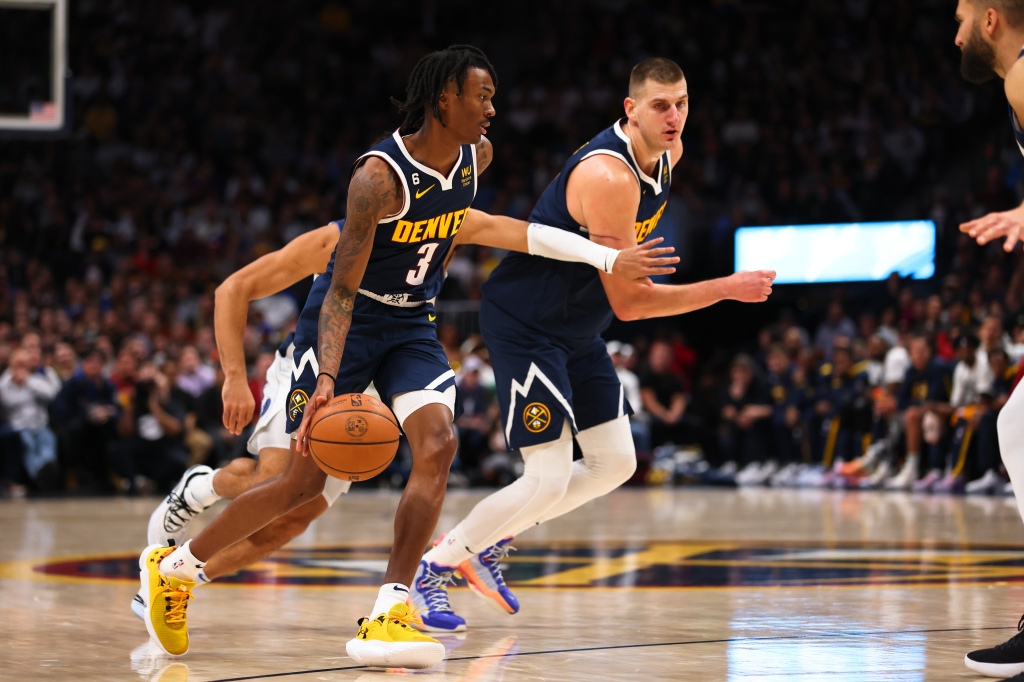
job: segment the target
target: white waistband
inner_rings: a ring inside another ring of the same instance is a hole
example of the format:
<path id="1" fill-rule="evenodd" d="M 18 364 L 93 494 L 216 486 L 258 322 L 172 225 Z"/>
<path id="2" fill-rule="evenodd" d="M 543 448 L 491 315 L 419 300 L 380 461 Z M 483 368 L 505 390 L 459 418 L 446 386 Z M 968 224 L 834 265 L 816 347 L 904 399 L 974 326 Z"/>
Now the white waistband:
<path id="1" fill-rule="evenodd" d="M 386 294 L 382 295 L 363 289 L 358 289 L 358 293 L 381 303 L 397 307 L 408 308 L 412 308 L 421 306 L 427 303 L 434 303 L 434 298 L 424 301 L 416 301 L 410 300 L 410 294 Z"/>

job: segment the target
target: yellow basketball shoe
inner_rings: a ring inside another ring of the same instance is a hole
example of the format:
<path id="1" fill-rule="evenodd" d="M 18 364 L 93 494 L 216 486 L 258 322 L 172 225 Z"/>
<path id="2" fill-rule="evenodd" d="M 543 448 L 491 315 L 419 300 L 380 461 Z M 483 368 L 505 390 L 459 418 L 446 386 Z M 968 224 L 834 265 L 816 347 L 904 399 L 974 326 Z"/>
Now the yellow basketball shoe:
<path id="1" fill-rule="evenodd" d="M 372 619 L 362 618 L 357 636 L 345 644 L 348 656 L 359 664 L 374 667 L 420 669 L 433 667 L 444 659 L 446 649 L 440 642 L 419 632 L 411 626 L 416 616 L 405 603 L 393 605 L 388 614 L 381 614 Z"/>
<path id="2" fill-rule="evenodd" d="M 165 576 L 159 570 L 160 561 L 176 548 L 151 545 L 142 552 L 139 560 L 140 572 L 140 581 L 143 592 L 149 596 L 148 603 L 144 619 L 148 631 L 152 639 L 163 651 L 173 656 L 180 656 L 186 653 L 189 647 L 189 639 L 186 618 L 187 602 L 193 598 L 191 590 L 196 583 Z"/>

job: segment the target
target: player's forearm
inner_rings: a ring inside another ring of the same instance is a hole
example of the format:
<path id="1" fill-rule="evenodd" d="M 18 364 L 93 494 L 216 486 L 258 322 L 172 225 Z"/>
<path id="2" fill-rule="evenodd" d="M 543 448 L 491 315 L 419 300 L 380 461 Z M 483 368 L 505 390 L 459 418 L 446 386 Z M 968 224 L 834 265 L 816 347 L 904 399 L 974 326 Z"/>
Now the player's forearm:
<path id="1" fill-rule="evenodd" d="M 351 326 L 356 291 L 349 291 L 336 279 L 332 283 L 322 306 L 318 323 L 318 356 L 321 373 L 328 373 L 333 379 L 337 377 L 348 333 Z"/>
<path id="2" fill-rule="evenodd" d="M 651 286 L 634 285 L 629 298 L 619 305 L 612 305 L 619 319 L 633 320 L 680 315 L 704 308 L 729 298 L 725 277 L 691 284 L 675 285 L 658 284 Z"/>
<path id="3" fill-rule="evenodd" d="M 562 229 L 501 216 L 495 216 L 471 209 L 459 233 L 466 236 L 458 241 L 530 254 L 566 262 L 576 262 L 589 264 L 603 272 L 611 273 L 618 251 L 593 242 L 583 237 Z"/>
<path id="4" fill-rule="evenodd" d="M 247 375 L 243 343 L 244 332 L 247 319 L 249 298 L 237 283 L 229 279 L 217 288 L 215 295 L 214 322 L 216 342 L 221 363 L 226 378 L 231 379 L 245 378 Z"/>

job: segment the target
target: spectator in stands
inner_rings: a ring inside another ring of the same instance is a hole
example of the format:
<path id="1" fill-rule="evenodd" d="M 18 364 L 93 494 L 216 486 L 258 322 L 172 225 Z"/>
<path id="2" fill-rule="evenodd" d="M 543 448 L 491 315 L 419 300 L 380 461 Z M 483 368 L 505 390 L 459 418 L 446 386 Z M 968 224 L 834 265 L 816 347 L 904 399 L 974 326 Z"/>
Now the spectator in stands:
<path id="1" fill-rule="evenodd" d="M 499 420 L 499 412 L 496 398 L 492 389 L 483 385 L 480 378 L 480 372 L 484 365 L 483 361 L 475 355 L 467 355 L 464 360 L 458 382 L 464 413 L 456 422 L 459 436 L 459 447 L 458 456 L 460 473 L 464 476 L 469 475 L 469 483 L 480 484 L 480 480 L 475 480 L 475 472 L 479 470 L 479 464 L 490 451 L 488 442 L 490 433 Z"/>
<path id="2" fill-rule="evenodd" d="M 214 369 L 203 363 L 196 347 L 189 345 L 182 350 L 179 362 L 179 374 L 177 382 L 177 386 L 193 397 L 196 398 L 215 383 L 216 373 Z"/>
<path id="3" fill-rule="evenodd" d="M 121 438 L 108 445 L 108 459 L 117 491 L 124 493 L 166 492 L 178 479 L 188 466 L 188 453 L 183 440 L 187 408 L 173 399 L 169 381 L 151 360 L 139 367 L 138 378 L 130 405 L 123 413 L 118 426 Z"/>
<path id="4" fill-rule="evenodd" d="M 660 339 L 654 341 L 650 346 L 646 368 L 639 376 L 641 399 L 644 411 L 650 416 L 651 446 L 656 447 L 670 442 L 676 445 L 682 444 L 692 438 L 683 420 L 687 405 L 687 399 L 681 379 L 671 371 L 673 358 L 671 345 Z"/>
<path id="5" fill-rule="evenodd" d="M 930 452 L 942 450 L 940 442 L 944 433 L 939 413 L 948 413 L 948 403 L 950 390 L 948 373 L 933 358 L 929 339 L 916 334 L 910 338 L 908 350 L 911 362 L 899 391 L 897 405 L 902 415 L 905 437 L 906 457 L 900 472 L 886 483 L 887 488 L 893 490 L 909 490 L 918 483 L 922 447 L 926 444 L 924 426 L 928 425 L 927 442 Z M 928 489 L 942 478 L 934 465 L 943 455 L 930 455 L 927 463 L 932 466 L 919 489 L 923 491 Z"/>
<path id="6" fill-rule="evenodd" d="M 106 450 L 109 443 L 117 437 L 116 424 L 122 413 L 113 384 L 102 376 L 104 357 L 98 349 L 94 348 L 87 351 L 76 374 L 65 382 L 55 402 L 54 408 L 60 445 L 61 467 L 65 473 L 67 489 L 74 491 L 80 487 L 89 491 L 104 490 L 107 484 Z"/>
<path id="7" fill-rule="evenodd" d="M 770 420 L 773 410 L 770 397 L 763 383 L 755 375 L 756 368 L 753 358 L 745 354 L 740 354 L 733 361 L 730 368 L 729 382 L 722 392 L 720 414 L 722 422 L 720 428 L 721 448 L 726 461 L 735 461 L 740 469 L 736 476 L 736 484 L 741 485 L 764 485 L 778 470 L 778 462 L 770 457 L 768 446 L 771 437 Z"/>
<path id="8" fill-rule="evenodd" d="M 32 371 L 30 353 L 22 347 L 11 355 L 9 369 L 0 376 L 0 402 L 10 427 L 21 440 L 21 464 L 28 477 L 40 490 L 51 491 L 59 484 L 59 470 L 57 464 L 57 446 L 56 437 L 49 427 L 48 408 L 62 386 L 44 371 Z M 4 476 L 13 486 L 20 478 L 16 472 L 9 472 Z"/>
<path id="9" fill-rule="evenodd" d="M 618 341 L 610 341 L 607 345 L 608 352 L 616 369 L 616 373 L 623 387 L 624 396 L 631 406 L 633 413 L 630 417 L 630 426 L 635 448 L 638 453 L 651 453 L 651 436 L 648 422 L 649 418 L 644 409 L 639 377 L 630 369 L 635 362 L 635 351 L 632 345 L 622 343 Z"/>
<path id="10" fill-rule="evenodd" d="M 821 461 L 827 470 L 836 462 L 849 462 L 862 455 L 861 448 L 863 436 L 869 432 L 871 427 L 870 407 L 868 401 L 869 386 L 865 363 L 854 364 L 851 350 L 848 345 L 839 344 L 834 349 L 833 362 L 824 364 L 820 370 L 815 402 L 815 427 L 820 435 L 819 442 L 822 449 Z"/>
<path id="11" fill-rule="evenodd" d="M 1002 493 L 1010 484 L 1000 475 L 1001 461 L 996 425 L 998 415 L 1013 389 L 1013 381 L 1017 368 L 1010 366 L 1008 354 L 1000 348 L 988 352 L 988 360 L 993 379 L 987 389 L 982 391 L 980 397 L 983 410 L 977 420 L 977 468 L 981 476 L 965 485 L 965 489 L 968 494 L 981 494 Z M 1012 486 L 1008 492 L 1012 493 Z"/>
<path id="12" fill-rule="evenodd" d="M 835 299 L 829 304 L 825 321 L 819 326 L 815 336 L 815 346 L 826 360 L 831 360 L 834 346 L 837 338 L 851 339 L 856 336 L 857 330 L 855 325 L 851 319 L 845 315 L 842 303 Z"/>
<path id="13" fill-rule="evenodd" d="M 780 470 L 774 474 L 770 480 L 773 486 L 784 486 L 794 484 L 797 476 L 802 472 L 802 436 L 803 420 L 798 404 L 798 395 L 792 379 L 792 368 L 785 350 L 781 345 L 775 344 L 768 348 L 766 361 L 768 370 L 767 383 L 772 403 L 772 421 L 774 457 L 780 464 Z"/>
<path id="14" fill-rule="evenodd" d="M 166 378 L 170 387 L 170 395 L 172 402 L 181 406 L 185 409 L 183 441 L 189 454 L 188 463 L 189 467 L 207 462 L 215 448 L 214 439 L 199 423 L 197 415 L 202 396 L 198 399 L 194 398 L 177 385 L 178 371 L 178 363 L 172 359 L 166 359 L 160 367 L 160 371 Z M 217 412 L 217 418 L 220 419 L 221 413 Z M 223 428 L 222 422 L 219 426 Z"/>
<path id="15" fill-rule="evenodd" d="M 943 466 L 952 463 L 948 474 L 932 488 L 932 492 L 963 492 L 967 474 L 966 468 L 968 448 L 985 409 L 982 404 L 982 395 L 991 393 L 992 373 L 990 367 L 978 361 L 979 339 L 972 334 L 964 334 L 955 340 L 957 362 L 953 373 L 951 394 L 948 411 L 943 409 L 937 413 L 944 423 L 951 423 L 952 437 L 946 461 L 935 463 Z"/>

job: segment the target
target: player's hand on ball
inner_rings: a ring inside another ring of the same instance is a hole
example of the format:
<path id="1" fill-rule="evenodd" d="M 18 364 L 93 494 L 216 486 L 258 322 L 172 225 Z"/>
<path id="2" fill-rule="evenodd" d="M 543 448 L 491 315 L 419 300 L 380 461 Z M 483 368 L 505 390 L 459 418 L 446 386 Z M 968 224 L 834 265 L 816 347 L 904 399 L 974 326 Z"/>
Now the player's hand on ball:
<path id="1" fill-rule="evenodd" d="M 728 291 L 727 298 L 743 302 L 753 303 L 765 301 L 772 292 L 772 284 L 777 272 L 769 270 L 759 270 L 757 271 L 744 271 L 736 273 L 726 278 L 728 285 Z"/>
<path id="2" fill-rule="evenodd" d="M 1006 237 L 1003 247 L 1006 252 L 1011 252 L 1016 244 L 1024 238 L 1024 206 L 1009 211 L 992 213 L 960 225 L 960 231 L 968 234 L 982 245 L 1000 237 Z"/>
<path id="3" fill-rule="evenodd" d="M 305 407 L 297 438 L 297 447 L 302 456 L 309 456 L 308 434 L 313 417 L 322 406 L 334 397 L 334 382 L 329 375 L 321 374 L 318 378 L 316 388 Z"/>
<path id="4" fill-rule="evenodd" d="M 245 379 L 238 377 L 226 378 L 222 390 L 223 411 L 222 416 L 224 427 L 233 435 L 240 435 L 245 426 L 251 421 L 255 407 L 255 399 Z"/>
<path id="5" fill-rule="evenodd" d="M 612 274 L 630 280 L 641 280 L 649 277 L 674 273 L 676 269 L 672 266 L 680 261 L 679 257 L 667 255 L 674 252 L 674 247 L 654 247 L 665 240 L 657 238 L 640 245 L 619 251 L 612 268 Z"/>

